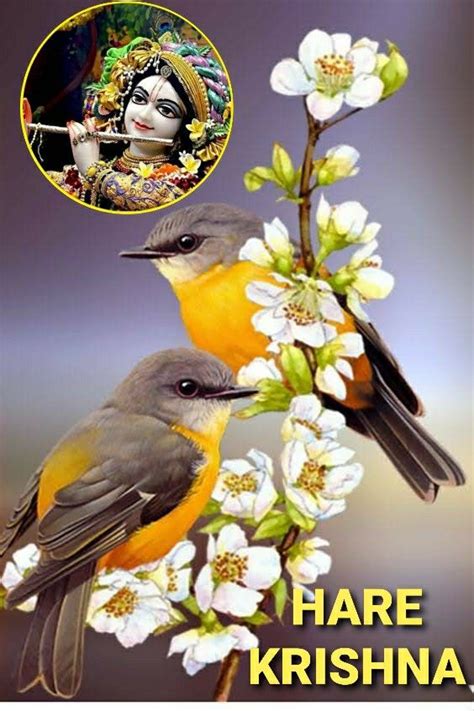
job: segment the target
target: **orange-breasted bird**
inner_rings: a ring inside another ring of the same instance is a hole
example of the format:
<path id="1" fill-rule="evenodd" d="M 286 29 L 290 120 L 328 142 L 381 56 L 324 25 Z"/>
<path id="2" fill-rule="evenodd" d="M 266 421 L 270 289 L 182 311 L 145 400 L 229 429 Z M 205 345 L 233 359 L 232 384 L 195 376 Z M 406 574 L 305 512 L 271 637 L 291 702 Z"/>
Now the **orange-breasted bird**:
<path id="1" fill-rule="evenodd" d="M 195 345 L 219 357 L 236 372 L 256 357 L 267 357 L 268 337 L 254 330 L 251 320 L 260 307 L 248 300 L 245 289 L 252 281 L 272 281 L 270 268 L 259 266 L 252 262 L 239 260 L 240 250 L 250 237 L 264 237 L 264 223 L 260 218 L 244 210 L 224 204 L 202 204 L 180 209 L 161 219 L 152 231 L 143 247 L 120 253 L 124 257 L 148 259 L 170 283 L 179 301 L 183 322 L 192 341 Z M 414 418 L 424 413 L 422 403 L 404 377 L 400 367 L 374 326 L 352 315 L 341 298 L 345 322 L 332 324 L 338 332 L 357 332 L 363 337 L 365 352 L 353 362 L 354 380 L 345 379 L 347 394 L 343 401 L 321 393 L 324 405 L 343 412 L 349 427 L 376 440 L 395 466 L 419 497 L 428 502 L 435 501 L 439 485 L 462 485 L 465 480 L 463 472 L 454 460 L 420 425 Z"/>
<path id="2" fill-rule="evenodd" d="M 211 354 L 196 350 L 176 349 L 159 352 L 141 361 L 101 407 L 84 418 L 65 435 L 47 456 L 29 482 L 0 539 L 0 555 L 4 554 L 34 521 L 38 520 L 37 543 L 40 549 L 40 560 L 35 569 L 7 595 L 7 607 L 19 605 L 33 595 L 39 595 L 20 664 L 18 686 L 22 692 L 40 682 L 50 694 L 70 698 L 76 694 L 81 682 L 85 620 L 94 574 L 102 568 L 132 568 L 161 558 L 186 534 L 201 513 L 213 490 L 220 464 L 219 445 L 230 415 L 230 400 L 254 394 L 256 389 L 235 387 L 231 370 Z"/>

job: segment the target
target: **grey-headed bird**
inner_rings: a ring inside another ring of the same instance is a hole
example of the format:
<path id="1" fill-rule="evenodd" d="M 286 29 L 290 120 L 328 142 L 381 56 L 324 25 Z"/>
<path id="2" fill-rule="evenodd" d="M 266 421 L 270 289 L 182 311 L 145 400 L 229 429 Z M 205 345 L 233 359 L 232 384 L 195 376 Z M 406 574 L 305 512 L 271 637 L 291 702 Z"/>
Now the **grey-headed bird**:
<path id="1" fill-rule="evenodd" d="M 121 254 L 125 257 L 148 259 L 170 283 L 179 301 L 183 322 L 192 341 L 195 345 L 219 357 L 236 372 L 256 357 L 268 357 L 267 348 L 270 340 L 252 327 L 252 316 L 261 308 L 247 299 L 246 288 L 251 281 L 273 281 L 270 269 L 239 259 L 239 252 L 249 237 L 264 237 L 264 225 L 260 218 L 244 210 L 224 204 L 201 204 L 180 209 L 160 219 L 150 234 L 144 246 Z M 324 404 L 343 413 L 349 426 L 361 433 L 375 439 L 404 478 L 420 498 L 428 502 L 435 501 L 439 486 L 464 484 L 465 477 L 458 464 L 420 425 L 414 418 L 424 413 L 422 403 L 406 380 L 396 360 L 373 325 L 360 320 L 349 313 L 342 298 L 344 324 L 333 324 L 338 332 L 356 332 L 362 335 L 366 352 L 353 361 L 354 378 L 345 380 L 347 394 L 343 401 L 321 393 Z"/>
<path id="2" fill-rule="evenodd" d="M 94 574 L 102 568 L 131 568 L 161 558 L 184 536 L 199 516 L 212 493 L 220 463 L 219 446 L 230 415 L 231 400 L 254 394 L 256 390 L 234 386 L 232 371 L 212 355 L 192 349 L 173 349 L 157 353 L 142 360 L 101 407 L 84 418 L 65 435 L 47 456 L 29 482 L 0 539 L 0 555 L 4 554 L 34 521 L 38 520 L 37 542 L 41 552 L 38 566 L 7 595 L 7 606 L 13 607 L 38 594 L 38 600 L 23 652 L 19 673 L 19 688 L 22 692 L 40 682 L 49 693 L 67 698 L 74 696 L 80 685 L 82 669 L 84 625 Z"/>

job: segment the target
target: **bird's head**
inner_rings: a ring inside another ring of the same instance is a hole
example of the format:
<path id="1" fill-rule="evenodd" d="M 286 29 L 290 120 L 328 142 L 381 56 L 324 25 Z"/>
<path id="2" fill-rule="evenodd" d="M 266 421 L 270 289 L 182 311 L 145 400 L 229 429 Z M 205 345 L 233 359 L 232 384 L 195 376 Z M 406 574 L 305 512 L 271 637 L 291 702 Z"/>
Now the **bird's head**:
<path id="1" fill-rule="evenodd" d="M 120 256 L 139 259 L 149 259 L 172 284 L 177 284 L 192 280 L 207 272 L 213 267 L 220 264 L 227 266 L 237 261 L 240 249 L 250 237 L 263 237 L 263 221 L 249 212 L 226 204 L 210 203 L 182 208 L 162 218 L 155 226 L 142 247 L 122 252 Z"/>
<path id="2" fill-rule="evenodd" d="M 203 435 L 221 437 L 230 415 L 232 400 L 250 396 L 258 392 L 253 388 L 235 386 L 232 372 L 222 361 L 203 351 L 195 349 L 178 348 L 161 351 L 150 356 L 139 362 L 124 381 L 119 385 L 106 405 L 131 414 L 148 416 L 157 418 L 171 426 L 178 425 Z"/>

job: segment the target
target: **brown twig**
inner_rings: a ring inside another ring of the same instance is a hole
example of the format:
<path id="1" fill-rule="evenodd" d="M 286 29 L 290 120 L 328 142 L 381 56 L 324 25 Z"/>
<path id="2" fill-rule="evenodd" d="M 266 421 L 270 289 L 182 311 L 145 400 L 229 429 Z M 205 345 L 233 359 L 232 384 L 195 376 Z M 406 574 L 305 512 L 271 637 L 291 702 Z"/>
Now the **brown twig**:
<path id="1" fill-rule="evenodd" d="M 332 121 L 322 123 L 321 132 L 322 132 L 328 129 L 357 113 L 363 109 L 359 107 L 353 109 L 340 117 Z"/>
<path id="2" fill-rule="evenodd" d="M 241 652 L 237 650 L 232 650 L 226 658 L 222 662 L 220 671 L 213 696 L 213 701 L 228 702 L 233 683 L 236 677 L 240 664 Z M 277 549 L 280 555 L 281 566 L 283 568 L 288 557 L 289 551 L 294 544 L 300 532 L 300 528 L 295 525 L 290 527 Z M 263 612 L 267 609 L 271 595 L 271 590 L 266 590 L 263 598 L 259 605 L 258 609 Z M 250 625 L 249 628 L 253 630 L 255 628 Z"/>
<path id="3" fill-rule="evenodd" d="M 306 116 L 308 125 L 308 138 L 303 161 L 299 194 L 301 201 L 299 205 L 299 220 L 302 255 L 305 267 L 308 274 L 312 273 L 314 266 L 314 255 L 311 242 L 310 220 L 311 210 L 311 197 L 312 189 L 310 186 L 310 182 L 313 169 L 313 162 L 314 150 L 323 126 L 312 117 L 304 102 Z"/>

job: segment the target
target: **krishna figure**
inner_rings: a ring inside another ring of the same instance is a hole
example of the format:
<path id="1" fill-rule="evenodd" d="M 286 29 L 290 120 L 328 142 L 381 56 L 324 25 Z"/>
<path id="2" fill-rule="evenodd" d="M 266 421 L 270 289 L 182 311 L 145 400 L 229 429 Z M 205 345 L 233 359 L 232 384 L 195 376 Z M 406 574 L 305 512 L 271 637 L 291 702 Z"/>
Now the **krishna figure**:
<path id="1" fill-rule="evenodd" d="M 211 46 L 182 41 L 175 32 L 167 32 L 156 41 L 141 37 L 136 38 L 123 47 L 108 49 L 100 81 L 87 88 L 84 124 L 68 121 L 68 129 L 75 165 L 65 167 L 62 172 L 52 171 L 47 172 L 63 190 L 89 204 L 111 210 L 132 211 L 151 209 L 170 203 L 184 195 L 203 178 L 222 152 L 230 129 L 231 97 L 228 79 L 221 65 L 211 54 Z M 127 148 L 109 159 L 102 154 L 97 131 L 127 134 L 131 137 Z"/>

